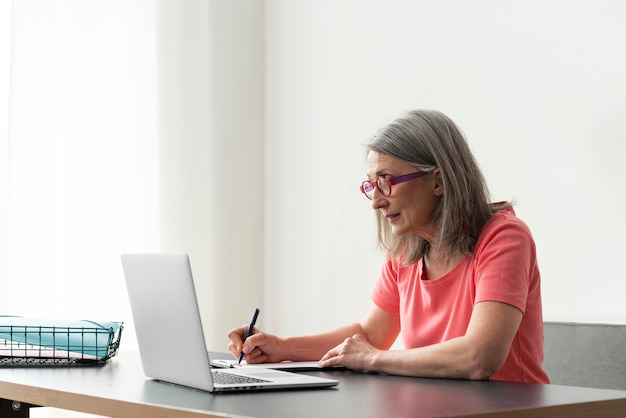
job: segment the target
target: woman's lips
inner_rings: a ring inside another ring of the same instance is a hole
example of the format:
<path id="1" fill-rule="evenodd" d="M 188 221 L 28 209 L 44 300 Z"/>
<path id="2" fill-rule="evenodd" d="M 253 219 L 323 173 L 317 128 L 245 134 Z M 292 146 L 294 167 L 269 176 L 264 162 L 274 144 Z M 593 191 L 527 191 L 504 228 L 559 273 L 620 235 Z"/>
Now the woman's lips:
<path id="1" fill-rule="evenodd" d="M 391 215 L 386 215 L 387 218 L 390 223 L 392 223 L 396 221 L 399 218 L 400 214 L 389 214 Z"/>

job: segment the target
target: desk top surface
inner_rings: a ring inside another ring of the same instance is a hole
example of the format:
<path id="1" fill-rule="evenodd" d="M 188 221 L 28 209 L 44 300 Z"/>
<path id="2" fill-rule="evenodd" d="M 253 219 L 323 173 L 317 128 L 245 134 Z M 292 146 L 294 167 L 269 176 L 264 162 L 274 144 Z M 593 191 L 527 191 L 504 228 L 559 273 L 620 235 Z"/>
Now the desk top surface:
<path id="1" fill-rule="evenodd" d="M 307 373 L 336 379 L 341 382 L 336 388 L 214 394 L 160 382 L 145 378 L 138 352 L 121 352 L 102 367 L 0 367 L 0 398 L 97 414 L 119 417 L 143 415 L 156 417 L 163 416 L 197 417 L 218 416 L 271 417 L 276 418 L 297 416 L 301 418 L 325 416 L 368 417 L 492 416 L 498 414 L 522 417 L 535 415 L 540 412 L 544 416 L 590 416 L 592 412 L 604 416 L 626 416 L 626 392 L 622 391 L 550 385 L 427 379 L 380 375 L 367 375 L 345 371 L 319 371 Z"/>

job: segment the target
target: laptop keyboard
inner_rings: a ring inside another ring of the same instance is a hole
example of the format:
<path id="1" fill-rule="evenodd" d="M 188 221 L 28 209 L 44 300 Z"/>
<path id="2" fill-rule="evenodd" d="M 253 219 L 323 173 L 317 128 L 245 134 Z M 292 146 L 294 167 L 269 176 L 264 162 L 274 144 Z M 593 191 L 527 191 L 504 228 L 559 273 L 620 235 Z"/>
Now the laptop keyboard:
<path id="1" fill-rule="evenodd" d="M 266 380 L 245 376 L 236 375 L 228 373 L 223 373 L 219 371 L 212 371 L 213 381 L 217 384 L 238 384 L 257 383 L 270 382 Z"/>

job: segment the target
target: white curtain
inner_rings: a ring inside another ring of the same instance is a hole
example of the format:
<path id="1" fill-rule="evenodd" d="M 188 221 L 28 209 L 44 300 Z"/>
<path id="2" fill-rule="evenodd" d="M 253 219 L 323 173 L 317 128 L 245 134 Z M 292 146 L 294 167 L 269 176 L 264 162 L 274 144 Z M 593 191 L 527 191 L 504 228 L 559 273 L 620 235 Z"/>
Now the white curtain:
<path id="1" fill-rule="evenodd" d="M 119 257 L 122 251 L 157 249 L 159 245 L 158 212 L 158 152 L 156 93 L 156 22 L 154 1 L 13 0 L 2 5 L 1 92 L 3 129 L 0 150 L 2 168 L 0 206 L 0 235 L 3 239 L 0 269 L 0 314 L 76 319 L 123 320 L 129 316 Z"/>
<path id="2" fill-rule="evenodd" d="M 264 155 L 264 2 L 243 0 L 106 0 L 15 0 L 3 3 L 0 48 L 0 119 L 4 125 L 0 146 L 0 252 L 0 313 L 36 317 L 125 321 L 122 349 L 136 349 L 133 325 L 120 262 L 120 252 L 183 251 L 190 254 L 201 312 L 206 316 L 205 331 L 209 349 L 225 349 L 227 329 L 247 321 L 252 310 L 263 303 Z"/>
<path id="3" fill-rule="evenodd" d="M 7 150 L 8 142 L 9 98 L 10 46 L 12 22 L 11 16 L 12 4 L 10 1 L 4 1 L 0 3 L 0 310 L 4 309 L 9 298 L 5 291 L 7 268 L 7 216 L 8 206 L 7 202 L 8 194 L 8 159 Z"/>

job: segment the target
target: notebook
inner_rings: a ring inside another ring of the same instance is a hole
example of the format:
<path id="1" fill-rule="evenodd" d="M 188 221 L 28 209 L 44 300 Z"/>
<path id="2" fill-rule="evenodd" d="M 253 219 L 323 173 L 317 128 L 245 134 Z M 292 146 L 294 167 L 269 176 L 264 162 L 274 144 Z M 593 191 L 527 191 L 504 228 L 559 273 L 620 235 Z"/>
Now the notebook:
<path id="1" fill-rule="evenodd" d="M 255 368 L 212 369 L 205 341 L 188 255 L 182 254 L 123 254 L 121 257 L 144 374 L 149 378 L 211 392 L 318 387 L 331 387 L 339 383 L 335 380 L 271 369 Z"/>

